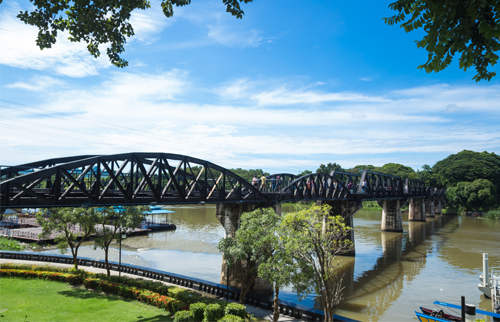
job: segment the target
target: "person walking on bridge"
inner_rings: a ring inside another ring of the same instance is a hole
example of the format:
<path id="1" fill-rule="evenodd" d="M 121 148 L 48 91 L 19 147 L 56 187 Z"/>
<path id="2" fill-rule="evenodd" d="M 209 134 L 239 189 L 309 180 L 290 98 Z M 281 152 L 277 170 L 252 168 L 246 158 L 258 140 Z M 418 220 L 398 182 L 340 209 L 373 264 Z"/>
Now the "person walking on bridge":
<path id="1" fill-rule="evenodd" d="M 267 192 L 267 183 L 266 185 L 267 178 L 263 173 L 260 180 L 261 180 L 261 191 L 266 192 Z"/>
<path id="2" fill-rule="evenodd" d="M 259 180 L 257 176 L 258 175 L 254 175 L 253 179 L 252 180 L 252 185 L 256 188 L 258 189 L 258 180 Z"/>

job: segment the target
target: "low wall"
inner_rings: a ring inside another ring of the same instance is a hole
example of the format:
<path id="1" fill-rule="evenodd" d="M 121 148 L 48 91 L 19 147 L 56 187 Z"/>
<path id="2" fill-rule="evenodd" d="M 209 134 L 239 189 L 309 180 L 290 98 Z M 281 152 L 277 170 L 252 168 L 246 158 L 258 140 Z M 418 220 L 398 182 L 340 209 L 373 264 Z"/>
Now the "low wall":
<path id="1" fill-rule="evenodd" d="M 232 300 L 239 300 L 240 290 L 236 288 L 203 280 L 149 268 L 121 263 L 121 272 L 148 278 L 173 284 L 215 295 L 221 297 L 226 297 L 226 293 Z M 71 256 L 36 253 L 8 251 L 0 251 L 0 258 L 4 259 L 36 261 L 69 264 L 73 264 L 73 259 Z M 295 303 L 279 300 L 280 313 L 292 317 L 304 320 L 319 321 L 324 321 L 324 312 Z M 248 292 L 245 298 L 245 303 L 268 310 L 273 310 L 273 299 L 271 298 Z M 104 260 L 96 260 L 82 257 L 78 259 L 78 265 L 106 269 Z M 334 315 L 334 318 L 339 321 L 352 322 L 359 322 L 355 320 L 340 316 Z M 118 271 L 120 267 L 119 263 L 110 261 L 111 270 Z"/>

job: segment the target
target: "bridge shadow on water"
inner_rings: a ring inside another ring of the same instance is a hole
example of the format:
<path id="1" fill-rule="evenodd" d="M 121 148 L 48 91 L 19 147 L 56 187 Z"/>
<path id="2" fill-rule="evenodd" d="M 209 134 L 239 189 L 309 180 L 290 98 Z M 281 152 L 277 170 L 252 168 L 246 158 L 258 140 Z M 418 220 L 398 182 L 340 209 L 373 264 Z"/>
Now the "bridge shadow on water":
<path id="1" fill-rule="evenodd" d="M 356 244 L 371 244 L 358 251 L 356 257 L 342 257 L 344 279 L 343 283 L 344 289 L 343 293 L 344 299 L 337 308 L 344 312 L 361 313 L 365 316 L 379 317 L 398 300 L 406 283 L 410 282 L 417 277 L 426 265 L 427 255 L 438 251 L 447 240 L 446 234 L 452 232 L 458 228 L 459 224 L 450 217 L 437 216 L 433 218 L 427 218 L 428 222 L 408 222 L 403 234 L 382 232 L 376 229 L 363 227 L 363 223 L 359 226 L 355 224 Z M 321 310 L 321 299 L 315 295 L 310 295 L 301 304 L 314 307 Z M 364 220 L 364 225 L 380 225 L 380 221 L 374 220 Z M 367 215 L 364 219 L 370 219 L 370 215 Z"/>

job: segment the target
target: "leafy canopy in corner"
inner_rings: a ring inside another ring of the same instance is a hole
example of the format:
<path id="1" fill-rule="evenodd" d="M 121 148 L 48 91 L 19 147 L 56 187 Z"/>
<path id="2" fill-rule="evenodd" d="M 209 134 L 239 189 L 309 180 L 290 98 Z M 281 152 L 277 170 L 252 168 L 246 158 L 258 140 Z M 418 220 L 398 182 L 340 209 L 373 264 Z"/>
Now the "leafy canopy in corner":
<path id="1" fill-rule="evenodd" d="M 478 73 L 473 77 L 476 81 L 483 80 L 489 80 L 496 75 L 496 72 L 489 72 L 487 68 L 496 64 L 499 56 L 494 53 L 500 50 L 500 2 L 496 0 L 478 0 L 474 1 L 460 0 L 435 1 L 425 0 L 399 0 L 389 5 L 390 8 L 398 12 L 395 16 L 384 18 L 386 24 L 392 25 L 400 23 L 402 28 L 407 32 L 423 27 L 426 34 L 421 40 L 416 41 L 417 47 L 424 48 L 428 51 L 428 61 L 417 68 L 424 69 L 429 73 L 433 71 L 438 72 L 446 68 L 452 61 L 453 56 L 457 53 L 461 53 L 458 66 L 465 71 L 473 65 Z"/>
<path id="2" fill-rule="evenodd" d="M 70 41 L 75 42 L 83 41 L 87 43 L 87 48 L 90 54 L 97 58 L 100 54 L 99 45 L 108 44 L 107 54 L 112 64 L 118 67 L 128 67 L 128 62 L 119 56 L 125 51 L 126 38 L 134 35 L 134 30 L 129 21 L 133 10 L 138 9 L 144 10 L 150 7 L 150 2 L 146 0 L 116 0 L 102 1 L 80 0 L 38 0 L 34 2 L 35 9 L 31 11 L 20 12 L 18 18 L 25 23 L 37 27 L 39 31 L 36 41 L 37 46 L 41 49 L 51 48 L 55 43 L 59 32 L 68 31 Z M 161 5 L 164 14 L 168 19 L 174 15 L 173 6 L 181 7 L 190 4 L 192 0 L 162 0 Z M 253 0 L 223 0 L 227 11 L 237 18 L 241 19 L 244 13 L 239 2 L 249 3 Z"/>
<path id="3" fill-rule="evenodd" d="M 464 150 L 456 154 L 453 154 L 435 164 L 433 168 L 433 172 L 440 186 L 455 186 L 460 182 L 472 182 L 478 179 L 486 179 L 492 182 L 498 192 L 500 185 L 500 157 L 494 153 L 482 152 L 476 152 L 468 150 Z"/>

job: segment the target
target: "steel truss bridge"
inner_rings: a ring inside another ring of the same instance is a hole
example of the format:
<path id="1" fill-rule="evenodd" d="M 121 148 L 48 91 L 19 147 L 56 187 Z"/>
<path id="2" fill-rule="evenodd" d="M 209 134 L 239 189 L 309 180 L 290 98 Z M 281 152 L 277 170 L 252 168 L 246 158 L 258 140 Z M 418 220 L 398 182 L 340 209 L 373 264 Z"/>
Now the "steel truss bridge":
<path id="1" fill-rule="evenodd" d="M 127 153 L 111 155 L 82 155 L 44 160 L 0 169 L 0 210 L 15 207 L 36 207 L 40 208 L 61 207 L 168 204 L 225 203 L 253 203 L 269 206 L 284 202 L 307 200 L 381 200 L 419 198 L 430 198 L 445 195 L 443 190 L 436 191 L 424 185 L 423 181 L 407 179 L 403 181 L 400 177 L 366 170 L 361 174 L 333 171 L 329 174 L 315 173 L 300 177 L 285 173 L 271 175 L 265 184 L 260 183 L 258 188 L 229 170 L 208 161 L 182 155 L 165 153 Z M 366 187 L 362 184 L 366 180 Z"/>

